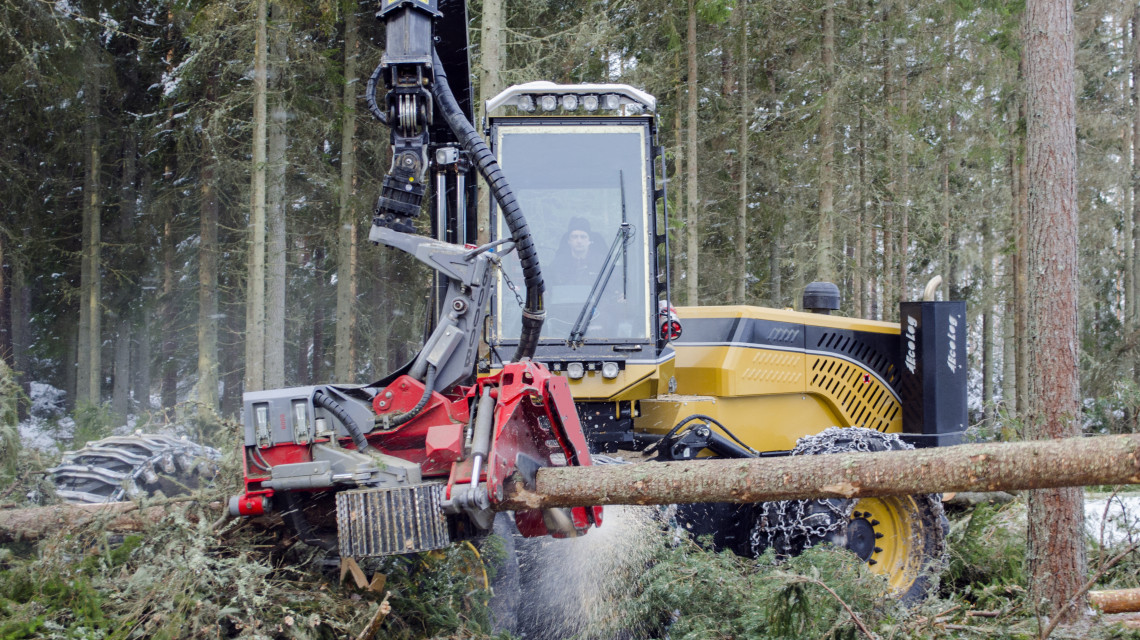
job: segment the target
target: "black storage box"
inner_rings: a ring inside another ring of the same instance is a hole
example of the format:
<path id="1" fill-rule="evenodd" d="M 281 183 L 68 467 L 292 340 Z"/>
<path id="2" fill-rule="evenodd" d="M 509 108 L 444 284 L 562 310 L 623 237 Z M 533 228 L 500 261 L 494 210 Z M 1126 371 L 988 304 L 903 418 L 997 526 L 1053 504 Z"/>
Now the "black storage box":
<path id="1" fill-rule="evenodd" d="M 941 446 L 959 444 L 968 425 L 967 396 L 966 306 L 964 301 L 933 301 L 929 302 L 905 302 L 900 304 L 901 335 L 900 339 L 901 397 L 903 408 L 903 439 L 919 447 Z"/>

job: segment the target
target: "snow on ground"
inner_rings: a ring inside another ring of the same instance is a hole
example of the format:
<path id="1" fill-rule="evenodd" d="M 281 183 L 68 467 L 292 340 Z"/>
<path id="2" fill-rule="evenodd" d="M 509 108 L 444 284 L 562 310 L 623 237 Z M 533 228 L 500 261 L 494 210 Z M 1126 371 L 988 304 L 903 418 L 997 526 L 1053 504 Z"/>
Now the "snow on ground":
<path id="1" fill-rule="evenodd" d="M 1115 546 L 1121 544 L 1130 544 L 1140 536 L 1140 493 L 1134 493 L 1111 495 L 1104 494 L 1086 494 L 1085 507 L 1086 529 L 1092 540 L 1100 542 L 1107 546 Z"/>
<path id="2" fill-rule="evenodd" d="M 30 387 L 31 405 L 28 418 L 19 424 L 20 435 L 23 446 L 42 451 L 58 451 L 60 442 L 70 442 L 74 434 L 76 424 L 71 417 L 65 415 L 64 402 L 66 392 L 50 385 L 38 382 L 31 382 Z"/>

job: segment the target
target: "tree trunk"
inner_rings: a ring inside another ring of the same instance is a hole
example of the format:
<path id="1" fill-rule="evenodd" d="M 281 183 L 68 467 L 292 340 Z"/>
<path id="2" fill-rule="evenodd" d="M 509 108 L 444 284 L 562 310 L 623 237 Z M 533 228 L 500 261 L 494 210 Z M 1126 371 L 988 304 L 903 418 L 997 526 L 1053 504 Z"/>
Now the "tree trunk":
<path id="1" fill-rule="evenodd" d="M 201 176 L 201 213 L 200 223 L 198 313 L 197 344 L 198 348 L 198 412 L 202 417 L 211 419 L 217 416 L 219 411 L 218 316 L 218 233 L 219 204 L 216 188 L 216 159 L 206 142 L 209 155 Z"/>
<path id="2" fill-rule="evenodd" d="M 132 331 L 129 310 L 121 309 L 115 323 L 115 329 L 113 363 L 113 379 L 111 408 L 117 424 L 126 426 L 130 407 L 130 391 L 131 371 L 130 362 Z"/>
<path id="3" fill-rule="evenodd" d="M 738 152 L 740 162 L 739 197 L 735 246 L 739 271 L 736 281 L 735 299 L 738 304 L 747 304 L 747 287 L 750 273 L 747 246 L 748 233 L 749 169 L 750 146 L 749 141 L 749 124 L 751 109 L 748 85 L 750 53 L 748 46 L 747 0 L 743 0 L 737 4 L 734 13 L 740 38 L 740 48 L 737 62 L 738 66 L 740 102 L 740 114 Z"/>
<path id="4" fill-rule="evenodd" d="M 138 504 L 133 502 L 119 502 L 106 504 L 67 504 L 17 509 L 0 510 L 0 543 L 35 540 L 55 534 L 64 529 L 73 530 L 97 523 L 101 530 L 123 533 L 142 532 L 161 521 L 167 514 L 169 507 L 164 505 L 150 506 L 140 510 Z"/>
<path id="5" fill-rule="evenodd" d="M 892 133 L 894 104 L 892 38 L 891 20 L 892 12 L 892 0 L 884 0 L 881 12 L 883 26 L 882 57 L 883 74 L 882 93 L 886 96 L 885 105 L 883 143 L 883 156 L 885 181 L 880 198 L 882 238 L 882 299 L 881 320 L 889 320 L 891 315 L 888 305 L 895 301 L 894 277 L 896 266 L 894 259 L 894 206 L 895 202 L 894 165 L 892 161 L 893 152 L 897 147 Z"/>
<path id="6" fill-rule="evenodd" d="M 1027 171 L 1024 134 L 1018 134 L 1018 146 L 1023 152 L 1018 163 L 1018 220 L 1016 248 L 1017 278 L 1015 289 L 1015 308 L 1017 312 L 1016 334 L 1017 352 L 1017 398 L 1018 416 L 1022 417 L 1028 406 L 1029 383 L 1028 324 L 1029 295 L 1027 288 L 1028 253 L 1027 249 L 1028 227 L 1028 186 L 1029 180 Z M 1020 121 L 1025 122 L 1025 107 L 1024 100 L 1019 101 Z"/>
<path id="7" fill-rule="evenodd" d="M 101 260 L 100 131 L 99 124 L 100 118 L 98 65 L 90 65 L 84 81 L 84 93 L 86 101 L 86 117 L 84 125 L 85 173 L 82 212 L 82 245 L 77 376 L 76 406 L 101 404 L 101 283 L 100 274 Z"/>
<path id="8" fill-rule="evenodd" d="M 355 327 L 355 302 L 357 294 L 357 223 L 354 202 L 356 182 L 355 142 L 358 45 L 356 8 L 354 4 L 345 13 L 344 85 L 342 96 L 341 183 L 338 220 L 339 224 L 337 247 L 337 283 L 334 381 L 342 383 L 351 383 L 355 375 L 354 331 Z"/>
<path id="9" fill-rule="evenodd" d="M 113 378 L 111 397 L 111 410 L 118 424 L 125 425 L 130 412 L 132 319 L 135 308 L 134 302 L 139 290 L 137 286 L 121 282 L 117 288 L 112 313 L 115 325 L 114 331 Z M 128 267 L 137 261 L 137 254 L 133 248 L 136 240 L 135 234 L 138 212 L 137 201 L 139 196 L 138 183 L 138 171 L 139 135 L 134 125 L 127 125 L 124 131 L 121 158 L 121 178 L 119 186 L 119 214 L 114 236 L 118 245 L 116 258 L 120 268 Z"/>
<path id="10" fill-rule="evenodd" d="M 1140 20 L 1140 4 L 1133 11 L 1131 18 L 1132 42 L 1131 80 L 1132 116 L 1132 154 L 1131 158 L 1132 226 L 1131 244 L 1133 248 L 1133 259 L 1130 265 L 1132 274 L 1133 312 L 1129 319 L 1127 326 L 1134 332 L 1140 331 L 1140 300 L 1134 300 L 1140 293 L 1140 259 L 1137 255 L 1140 251 L 1140 85 Z M 1134 354 L 1133 370 L 1134 380 L 1140 381 L 1140 348 Z"/>
<path id="11" fill-rule="evenodd" d="M 688 0 L 687 33 L 686 47 L 688 68 L 686 122 L 687 132 L 686 159 L 687 163 L 685 192 L 687 197 L 685 221 L 687 244 L 686 259 L 686 304 L 690 306 L 699 306 L 699 225 L 698 158 L 698 81 L 696 31 L 696 15 L 695 0 Z"/>
<path id="12" fill-rule="evenodd" d="M 1026 75 L 1027 128 L 1028 206 L 1028 278 L 1029 402 L 1026 423 L 1028 437 L 1044 439 L 1079 436 L 1078 313 L 1078 219 L 1077 196 L 1074 8 L 1069 0 L 1032 0 L 1027 6 Z M 1027 559 L 1032 601 L 1040 614 L 1052 616 L 1077 594 L 1086 579 L 1087 563 L 1085 555 L 1083 492 L 1076 488 L 1033 491 L 1029 495 Z M 1062 621 L 1076 621 L 1085 607 L 1082 595 L 1076 605 L 1061 612 Z"/>
<path id="13" fill-rule="evenodd" d="M 985 421 L 987 425 L 993 424 L 994 412 L 994 378 L 993 374 L 994 364 L 994 312 L 995 300 L 993 282 L 993 271 L 994 251 L 988 216 L 982 216 L 980 233 L 982 237 L 982 312 L 983 316 L 982 337 L 982 402 Z"/>
<path id="14" fill-rule="evenodd" d="M 11 311 L 12 295 L 11 259 L 10 250 L 6 247 L 10 234 L 10 230 L 0 225 L 0 360 L 11 370 L 14 366 L 12 334 L 12 315 Z"/>
<path id="15" fill-rule="evenodd" d="M 900 154 L 898 169 L 901 184 L 893 197 L 900 214 L 898 256 L 897 301 L 906 301 L 910 297 L 908 293 L 909 247 L 909 182 L 910 132 L 911 128 L 909 116 L 909 85 L 908 52 L 904 46 L 899 59 L 899 121 L 902 127 L 898 142 Z M 899 24 L 905 24 L 906 16 L 906 2 L 900 2 L 895 5 L 898 12 Z M 892 311 L 892 320 L 894 315 L 896 311 Z M 892 309 L 897 310 L 897 304 Z"/>
<path id="16" fill-rule="evenodd" d="M 505 25 L 504 0 L 483 0 L 482 27 L 480 47 L 480 89 L 479 106 L 480 122 L 484 122 L 487 115 L 484 110 L 484 104 L 503 89 L 501 77 L 505 47 L 503 34 Z M 477 242 L 482 245 L 489 241 L 490 219 L 490 200 L 485 197 L 479 199 L 477 206 Z"/>
<path id="17" fill-rule="evenodd" d="M 857 154 L 858 174 L 856 188 L 856 218 L 854 238 L 855 243 L 854 258 L 854 296 L 853 303 L 856 318 L 869 318 L 867 300 L 870 294 L 866 287 L 871 280 L 867 273 L 867 261 L 866 249 L 869 243 L 866 242 L 868 214 L 867 205 L 868 188 L 866 170 L 867 159 L 866 148 L 866 120 L 867 78 L 865 71 L 861 68 L 859 84 L 857 124 Z M 867 24 L 860 33 L 859 50 L 859 60 L 867 61 Z M 861 15 L 865 9 L 862 0 L 857 0 L 854 4 L 855 15 Z"/>
<path id="18" fill-rule="evenodd" d="M 836 100 L 834 52 L 835 42 L 834 9 L 830 1 L 825 3 L 823 14 L 823 39 L 822 60 L 824 71 L 824 97 L 819 126 L 820 145 L 819 178 L 817 280 L 834 282 L 836 277 L 834 249 L 835 224 L 834 219 L 834 116 Z"/>
<path id="19" fill-rule="evenodd" d="M 266 173 L 267 45 L 267 0 L 257 0 L 257 28 L 255 46 L 252 169 L 251 184 L 251 200 L 249 220 L 248 263 L 246 290 L 246 336 L 244 389 L 248 392 L 265 389 L 265 299 Z"/>
<path id="20" fill-rule="evenodd" d="M 173 218 L 175 211 L 173 201 L 165 205 L 162 241 L 163 266 L 161 312 L 162 324 L 161 361 L 161 407 L 168 410 L 178 403 L 178 367 L 176 359 L 178 347 L 176 334 L 171 328 L 175 326 L 177 318 L 176 283 L 177 275 L 175 267 L 176 247 Z M 166 179 L 170 185 L 175 181 L 173 167 L 168 167 Z M 173 418 L 168 412 L 167 421 Z"/>
<path id="21" fill-rule="evenodd" d="M 744 503 L 790 499 L 847 498 L 969 491 L 1004 491 L 1105 484 L 1126 484 L 1140 482 L 1140 434 L 1010 443 L 989 443 L 899 451 L 725 460 L 705 460 L 582 467 L 546 467 L 538 470 L 533 492 L 515 484 L 497 509 L 516 509 L 621 504 L 661 504 L 703 502 L 727 502 Z M 1083 534 L 1074 538 L 1083 545 Z"/>
<path id="22" fill-rule="evenodd" d="M 1091 604 L 1105 614 L 1140 611 L 1140 589 L 1126 589 L 1103 591 L 1090 591 L 1088 595 Z"/>
<path id="23" fill-rule="evenodd" d="M 267 88 L 272 94 L 273 106 L 267 131 L 268 147 L 267 163 L 266 252 L 265 359 L 264 382 L 266 388 L 280 388 L 285 386 L 285 368 L 284 364 L 285 334 L 286 258 L 287 247 L 286 230 L 286 153 L 287 139 L 286 124 L 287 116 L 284 93 L 286 66 L 286 35 L 290 26 L 284 19 L 284 12 L 281 3 L 275 0 L 272 6 L 273 18 L 273 42 L 269 52 L 272 58 Z"/>
<path id="24" fill-rule="evenodd" d="M 725 460 L 706 460 L 579 467 L 546 467 L 538 469 L 533 490 L 518 484 L 508 484 L 506 497 L 494 508 L 504 510 L 600 505 L 717 502 L 748 503 L 777 500 L 825 498 L 854 498 L 951 492 L 1027 490 L 1048 487 L 1140 483 L 1140 434 L 1010 443 L 989 443 L 898 451 Z M 134 503 L 116 503 L 108 505 L 64 505 L 0 511 L 0 541 L 11 540 L 21 533 L 25 539 L 36 539 L 59 529 L 64 522 L 71 528 L 95 518 L 136 511 Z M 125 523 L 110 528 L 142 526 L 137 514 L 129 513 Z M 163 507 L 159 505 L 153 516 L 160 517 Z M 143 515 L 153 517 L 149 508 Z"/>
<path id="25" fill-rule="evenodd" d="M 10 251 L 8 260 L 12 263 L 12 293 L 11 316 L 13 359 L 13 367 L 21 382 L 21 386 L 26 396 L 30 398 L 30 381 L 28 376 L 30 360 L 29 353 L 31 337 L 31 288 L 28 282 L 26 259 L 25 255 L 12 256 Z M 18 403 L 18 419 L 23 422 L 28 416 L 29 407 L 25 400 Z M 22 231 L 21 249 L 25 248 L 30 238 L 30 231 L 26 226 Z"/>
<path id="26" fill-rule="evenodd" d="M 772 221 L 772 235 L 769 248 L 769 274 L 771 306 L 782 309 L 785 305 L 783 294 L 782 267 L 781 261 L 783 250 L 782 241 L 784 221 L 781 214 L 777 214 Z"/>
<path id="27" fill-rule="evenodd" d="M 135 352 L 132 357 L 134 365 L 132 369 L 134 385 L 133 395 L 139 411 L 150 411 L 152 407 L 150 396 L 151 382 L 151 340 L 149 328 L 144 321 L 139 326 L 139 330 L 134 332 L 134 346 Z"/>
<path id="28" fill-rule="evenodd" d="M 311 332 L 312 345 L 310 370 L 313 381 L 324 380 L 325 353 L 325 340 L 324 336 L 325 322 L 325 306 L 319 303 L 314 305 Z M 314 247 L 312 260 L 317 266 L 318 272 L 323 272 L 324 266 L 324 251 L 321 246 Z M 350 382 L 346 378 L 345 383 Z"/>

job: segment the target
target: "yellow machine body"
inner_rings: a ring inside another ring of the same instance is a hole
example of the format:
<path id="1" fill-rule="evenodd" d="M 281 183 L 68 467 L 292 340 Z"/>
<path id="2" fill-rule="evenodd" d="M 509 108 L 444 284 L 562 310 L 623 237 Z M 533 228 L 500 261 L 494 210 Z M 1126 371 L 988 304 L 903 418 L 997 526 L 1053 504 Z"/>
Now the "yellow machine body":
<path id="1" fill-rule="evenodd" d="M 766 321 L 773 337 L 786 337 L 787 347 L 772 343 L 776 340 L 752 342 L 726 336 L 710 340 L 677 340 L 656 364 L 629 364 L 615 379 L 604 379 L 598 371 L 590 371 L 581 379 L 569 381 L 576 401 L 613 402 L 616 413 L 625 402 L 632 402 L 635 431 L 664 434 L 685 417 L 695 414 L 706 414 L 730 428 L 737 437 L 759 452 L 793 449 L 797 438 L 834 426 L 861 426 L 884 432 L 902 432 L 902 411 L 899 398 L 888 382 L 895 365 L 875 367 L 868 363 L 891 355 L 851 345 L 845 350 L 793 346 L 803 338 L 793 333 L 813 328 L 822 335 L 842 335 L 852 343 L 867 343 L 872 336 L 897 344 L 900 328 L 898 324 L 747 306 L 678 307 L 677 313 L 684 327 L 710 321 L 736 326 L 749 321 Z"/>

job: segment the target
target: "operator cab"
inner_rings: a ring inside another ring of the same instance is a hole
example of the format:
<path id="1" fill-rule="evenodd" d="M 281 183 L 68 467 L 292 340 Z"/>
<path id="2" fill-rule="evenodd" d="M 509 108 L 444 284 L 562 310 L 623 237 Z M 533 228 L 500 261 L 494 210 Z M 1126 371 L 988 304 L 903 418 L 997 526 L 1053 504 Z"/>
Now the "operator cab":
<path id="1" fill-rule="evenodd" d="M 660 148 L 656 145 L 655 98 L 626 84 L 559 85 L 547 82 L 534 82 L 509 88 L 487 103 L 491 146 L 525 213 L 542 268 L 546 316 L 535 357 L 557 371 L 611 373 L 625 369 L 627 362 L 656 360 L 666 348 L 659 308 L 668 297 L 664 197 Z M 523 320 L 517 293 L 523 290 L 521 265 L 513 252 L 504 259 L 497 283 L 490 340 L 495 367 L 514 350 Z M 492 241 L 510 236 L 500 210 L 492 208 Z M 512 107 L 510 115 L 494 115 Z"/>

